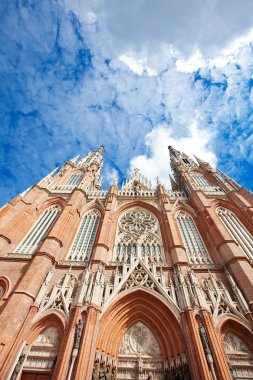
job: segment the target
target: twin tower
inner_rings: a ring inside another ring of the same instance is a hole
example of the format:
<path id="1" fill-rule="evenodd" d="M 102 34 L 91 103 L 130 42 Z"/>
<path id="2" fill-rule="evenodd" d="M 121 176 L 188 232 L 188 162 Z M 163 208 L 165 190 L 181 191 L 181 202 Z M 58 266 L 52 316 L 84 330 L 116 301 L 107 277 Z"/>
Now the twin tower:
<path id="1" fill-rule="evenodd" d="M 165 189 L 158 179 L 156 188 L 136 169 L 119 189 L 116 179 L 108 191 L 101 190 L 101 171 L 103 160 L 103 146 L 80 159 L 76 156 L 60 169 L 56 169 L 37 184 L 15 198 L 1 209 L 0 250 L 0 380 L 125 380 L 155 379 L 160 380 L 212 380 L 253 379 L 253 198 L 250 192 L 224 174 L 198 158 L 194 160 L 170 146 L 169 151 L 173 174 L 171 190 Z"/>

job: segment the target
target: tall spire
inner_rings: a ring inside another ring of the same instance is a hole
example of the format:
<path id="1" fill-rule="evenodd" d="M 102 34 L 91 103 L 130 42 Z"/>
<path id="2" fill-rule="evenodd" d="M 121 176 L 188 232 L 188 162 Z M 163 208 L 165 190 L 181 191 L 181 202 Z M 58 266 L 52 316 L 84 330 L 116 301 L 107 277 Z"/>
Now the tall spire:
<path id="1" fill-rule="evenodd" d="M 224 180 L 226 182 L 230 185 L 235 189 L 238 189 L 242 187 L 235 181 L 230 177 L 222 171 L 219 169 L 217 169 L 217 171 Z"/>
<path id="2" fill-rule="evenodd" d="M 85 156 L 79 161 L 78 166 L 80 168 L 87 168 L 91 166 L 92 164 L 96 164 L 98 168 L 99 172 L 100 171 L 103 165 L 103 155 L 104 147 L 102 144 L 100 147 L 93 151 L 89 153 Z"/>
<path id="3" fill-rule="evenodd" d="M 205 164 L 206 162 L 199 158 L 194 154 L 193 155 L 195 159 L 199 165 Z"/>
<path id="4" fill-rule="evenodd" d="M 79 154 L 75 156 L 71 159 L 68 161 L 74 164 L 76 164 L 80 156 L 80 154 Z"/>
<path id="5" fill-rule="evenodd" d="M 175 180 L 174 179 L 170 174 L 169 176 L 171 184 L 171 187 L 173 191 L 177 191 L 178 190 L 178 186 Z"/>

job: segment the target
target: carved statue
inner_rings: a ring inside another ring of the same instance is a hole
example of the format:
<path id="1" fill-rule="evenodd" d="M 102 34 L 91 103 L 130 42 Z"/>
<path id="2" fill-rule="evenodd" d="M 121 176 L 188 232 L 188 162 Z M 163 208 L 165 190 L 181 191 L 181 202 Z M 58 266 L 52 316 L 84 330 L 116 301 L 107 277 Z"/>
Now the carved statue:
<path id="1" fill-rule="evenodd" d="M 80 345 L 81 338 L 82 334 L 83 326 L 83 321 L 81 320 L 79 320 L 77 325 L 76 327 L 74 341 L 74 348 L 79 349 Z"/>
<path id="2" fill-rule="evenodd" d="M 149 372 L 148 375 L 147 380 L 154 380 L 152 372 Z"/>
<path id="3" fill-rule="evenodd" d="M 98 375 L 99 371 L 99 361 L 97 360 L 95 360 L 93 371 L 92 376 L 92 380 L 97 380 L 99 379 Z"/>
<path id="4" fill-rule="evenodd" d="M 207 360 L 209 364 L 212 363 L 213 363 L 213 359 L 209 345 L 209 344 L 206 332 L 204 327 L 201 323 L 199 326 L 199 331 L 202 344 Z"/>
<path id="5" fill-rule="evenodd" d="M 116 367 L 114 367 L 112 368 L 111 379 L 109 380 L 116 380 Z"/>
<path id="6" fill-rule="evenodd" d="M 16 380 L 22 368 L 23 363 L 26 357 L 26 355 L 24 351 L 26 350 L 24 349 L 21 354 L 16 365 L 12 374 L 10 380 Z"/>

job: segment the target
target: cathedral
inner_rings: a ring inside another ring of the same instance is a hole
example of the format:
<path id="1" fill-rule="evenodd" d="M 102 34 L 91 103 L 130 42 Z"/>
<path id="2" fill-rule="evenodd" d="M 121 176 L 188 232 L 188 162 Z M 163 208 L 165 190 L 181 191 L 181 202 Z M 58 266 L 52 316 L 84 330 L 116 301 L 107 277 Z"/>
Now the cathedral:
<path id="1" fill-rule="evenodd" d="M 103 146 L 83 157 L 75 157 L 1 208 L 0 251 L 0 380 L 7 380 L 239 380 L 253 379 L 253 195 L 224 173 L 197 157 L 192 158 L 170 146 L 168 157 L 173 174 L 171 178 L 171 189 L 167 189 L 158 178 L 156 187 L 136 169 L 129 176 L 120 187 L 116 178 L 107 191 L 101 188 L 101 172 L 103 164 Z"/>

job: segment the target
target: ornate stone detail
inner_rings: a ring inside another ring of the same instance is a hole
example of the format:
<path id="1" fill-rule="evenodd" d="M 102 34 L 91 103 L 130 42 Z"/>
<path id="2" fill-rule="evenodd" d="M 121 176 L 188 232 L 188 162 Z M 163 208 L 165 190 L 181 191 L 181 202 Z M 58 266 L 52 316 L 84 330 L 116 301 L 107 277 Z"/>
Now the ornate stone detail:
<path id="1" fill-rule="evenodd" d="M 226 353 L 232 352 L 232 353 L 236 352 L 247 353 L 252 355 L 252 353 L 243 341 L 238 337 L 232 333 L 228 333 L 225 337 L 224 342 L 224 346 Z"/>
<path id="2" fill-rule="evenodd" d="M 163 379 L 163 365 L 160 347 L 153 333 L 146 325 L 141 322 L 138 322 L 128 330 L 122 339 L 118 357 L 118 379 L 146 379 L 149 372 L 152 372 L 155 379 Z"/>
<path id="3" fill-rule="evenodd" d="M 24 366 L 25 369 L 29 368 L 40 369 L 52 369 L 57 355 L 59 342 L 58 332 L 56 327 L 51 326 L 38 335 L 31 348 L 26 359 Z"/>
<path id="4" fill-rule="evenodd" d="M 221 315 L 230 313 L 238 316 L 246 320 L 244 316 L 243 310 L 241 302 L 237 302 L 237 298 L 235 294 L 233 294 L 233 300 L 227 288 L 222 282 L 222 281 L 218 279 L 213 275 L 209 273 L 209 276 L 203 280 L 203 288 L 206 294 L 206 299 L 215 320 Z"/>
<path id="5" fill-rule="evenodd" d="M 124 231 L 135 235 L 139 237 L 144 234 L 148 232 L 153 232 L 156 228 L 157 221 L 156 220 L 151 214 L 146 212 L 145 210 L 139 209 L 133 209 L 123 215 L 124 216 L 120 219 L 119 224 L 120 229 Z"/>
<path id="6" fill-rule="evenodd" d="M 225 336 L 224 343 L 224 347 L 230 368 L 232 373 L 235 380 L 245 379 L 249 379 L 253 378 L 253 353 L 247 346 L 239 337 L 234 334 L 230 332 Z"/>
<path id="7" fill-rule="evenodd" d="M 141 208 L 135 208 L 129 210 L 123 214 L 118 223 L 117 240 L 115 250 L 116 261 L 124 261 L 130 263 L 132 257 L 141 257 L 144 262 L 162 262 L 162 244 L 159 224 L 155 216 L 146 210 Z"/>
<path id="8" fill-rule="evenodd" d="M 131 274 L 124 284 L 121 290 L 125 290 L 136 286 L 141 286 L 146 287 L 150 289 L 158 291 L 157 287 L 155 283 L 150 277 L 149 275 L 143 268 L 139 263 L 138 265 L 135 269 Z"/>
<path id="9" fill-rule="evenodd" d="M 36 299 L 36 304 L 40 305 L 38 313 L 40 314 L 45 311 L 49 309 L 57 309 L 62 311 L 68 316 L 71 305 L 73 301 L 73 295 L 77 282 L 77 278 L 71 273 L 71 269 L 63 276 L 59 277 L 57 282 L 52 289 L 48 293 L 48 286 L 52 275 L 52 271 L 48 273 L 44 283 L 41 288 Z"/>

